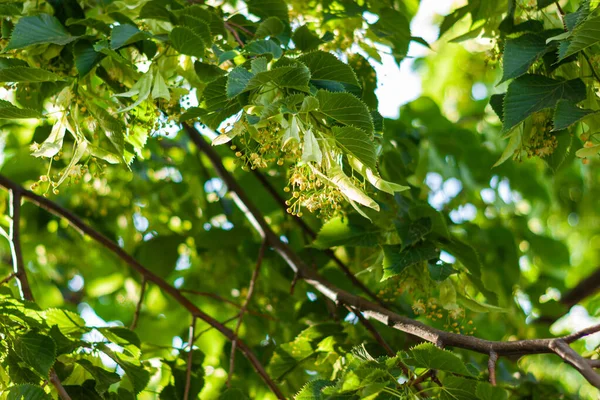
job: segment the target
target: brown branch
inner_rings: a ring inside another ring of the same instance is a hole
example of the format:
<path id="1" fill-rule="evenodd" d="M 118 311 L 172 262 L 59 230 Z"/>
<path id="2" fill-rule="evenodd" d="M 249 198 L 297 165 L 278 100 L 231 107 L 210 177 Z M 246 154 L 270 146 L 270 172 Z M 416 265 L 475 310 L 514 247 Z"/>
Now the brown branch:
<path id="1" fill-rule="evenodd" d="M 186 375 L 186 381 L 184 393 L 184 400 L 189 400 L 189 393 L 191 385 L 191 374 L 193 358 L 193 346 L 195 335 L 196 316 L 192 317 L 192 322 L 189 329 L 189 344 L 187 364 Z"/>
<path id="2" fill-rule="evenodd" d="M 380 334 L 368 320 L 362 314 L 359 310 L 354 309 L 349 306 L 345 306 L 350 312 L 354 313 L 360 321 L 371 334 L 374 338 L 385 350 L 387 354 L 391 357 L 395 356 L 397 354 L 393 350 Z M 408 370 L 406 366 L 402 365 L 403 372 L 408 375 Z"/>
<path id="3" fill-rule="evenodd" d="M 70 225 L 93 239 L 124 261 L 130 267 L 145 277 L 147 281 L 154 283 L 166 293 L 190 312 L 194 316 L 201 319 L 216 329 L 231 341 L 235 338 L 233 331 L 202 311 L 183 295 L 180 291 L 146 268 L 124 250 L 120 246 L 86 223 L 77 215 L 48 199 L 27 190 L 4 176 L 0 174 L 0 187 L 17 193 L 31 202 L 57 216 L 66 219 Z M 277 398 L 284 399 L 284 395 L 268 374 L 252 350 L 242 341 L 238 341 L 238 347 Z"/>
<path id="4" fill-rule="evenodd" d="M 49 373 L 49 380 L 51 383 L 55 388 L 56 389 L 59 396 L 62 400 L 71 400 L 71 398 L 64 388 L 61 382 L 53 368 L 52 368 Z"/>
<path id="5" fill-rule="evenodd" d="M 231 379 L 233 375 L 235 363 L 235 356 L 237 343 L 237 339 L 239 334 L 239 330 L 243 321 L 244 316 L 252 297 L 260 271 L 267 245 L 267 241 L 263 240 L 258 255 L 255 268 L 252 275 L 245 301 L 240 311 L 238 320 L 234 331 L 235 337 L 232 343 L 230 359 L 230 367 L 226 383 L 228 388 L 230 387 Z"/>
<path id="6" fill-rule="evenodd" d="M 138 302 L 137 303 L 134 315 L 132 322 L 130 326 L 130 330 L 135 330 L 141 310 L 142 305 L 144 298 L 147 282 L 145 276 L 142 276 L 141 288 Z"/>
<path id="7" fill-rule="evenodd" d="M 590 383 L 597 388 L 600 388 L 600 375 L 596 373 L 586 359 L 580 355 L 571 348 L 566 340 L 556 339 L 551 342 L 550 347 L 556 354 L 579 371 L 582 376 Z"/>
<path id="8" fill-rule="evenodd" d="M 211 298 L 228 304 L 236 308 L 241 309 L 242 305 L 214 293 L 198 291 L 190 289 L 180 289 L 181 292 L 190 294 L 200 296 Z M 249 309 L 245 311 L 250 314 L 271 320 L 276 321 L 277 319 L 269 315 L 265 314 Z"/>
<path id="9" fill-rule="evenodd" d="M 600 267 L 590 275 L 583 279 L 573 288 L 563 296 L 561 298 L 560 302 L 568 307 L 572 307 L 574 305 L 578 303 L 582 300 L 594 294 L 600 290 Z"/>
<path id="10" fill-rule="evenodd" d="M 498 355 L 495 351 L 491 350 L 489 354 L 488 364 L 489 378 L 490 383 L 494 386 L 496 386 L 497 382 L 496 381 L 496 364 L 498 359 Z"/>
<path id="11" fill-rule="evenodd" d="M 10 190 L 10 200 L 9 215 L 12 221 L 10 227 L 9 235 L 13 262 L 13 271 L 18 281 L 21 297 L 26 300 L 30 301 L 34 300 L 27 276 L 21 248 L 20 231 L 21 201 L 21 193 L 17 190 Z"/>
<path id="12" fill-rule="evenodd" d="M 190 125 L 184 124 L 184 128 L 192 141 L 210 160 L 215 171 L 224 182 L 237 205 L 257 231 L 286 262 L 290 268 L 322 294 L 338 304 L 344 304 L 361 311 L 367 316 L 403 332 L 408 333 L 435 344 L 442 344 L 446 347 L 456 347 L 489 355 L 491 351 L 503 356 L 517 356 L 548 353 L 565 354 L 556 352 L 556 342 L 569 343 L 580 338 L 600 331 L 600 325 L 595 326 L 565 337 L 541 339 L 521 340 L 504 342 L 487 340 L 440 330 L 415 320 L 395 313 L 377 304 L 343 290 L 332 285 L 304 263 L 293 250 L 274 233 L 260 212 L 247 196 L 245 192 L 223 165 L 219 156 L 210 145 L 204 140 L 199 132 Z M 600 389 L 600 385 L 588 371 L 579 366 L 575 366 L 590 383 Z M 566 361 L 571 363 L 571 359 L 562 358 Z"/>
<path id="13" fill-rule="evenodd" d="M 224 25 L 227 30 L 231 32 L 237 42 L 240 46 L 240 47 L 244 47 L 244 43 L 241 39 L 238 33 L 235 28 L 234 28 L 227 22 L 225 22 Z"/>

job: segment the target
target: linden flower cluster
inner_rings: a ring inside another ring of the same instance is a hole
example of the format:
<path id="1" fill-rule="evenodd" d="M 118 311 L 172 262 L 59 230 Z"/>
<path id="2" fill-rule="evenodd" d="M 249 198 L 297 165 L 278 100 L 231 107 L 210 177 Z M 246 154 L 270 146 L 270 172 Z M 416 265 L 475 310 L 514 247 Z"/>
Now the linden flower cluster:
<path id="1" fill-rule="evenodd" d="M 301 218 L 303 214 L 301 210 L 304 205 L 311 213 L 318 212 L 321 217 L 328 218 L 333 216 L 342 209 L 343 196 L 337 188 L 329 185 L 316 175 L 308 165 L 304 164 L 296 164 L 290 168 L 289 186 L 284 188 L 284 191 L 292 194 L 292 198 L 286 201 L 287 208 L 287 212 Z"/>
<path id="2" fill-rule="evenodd" d="M 413 311 L 418 315 L 422 315 L 426 318 L 432 321 L 442 320 L 446 314 L 446 322 L 443 328 L 452 330 L 456 333 L 474 334 L 477 328 L 473 326 L 473 320 L 465 320 L 465 310 L 460 307 L 452 307 L 449 311 L 440 306 L 437 299 L 433 298 L 429 298 L 426 303 L 422 298 L 415 301 L 412 306 Z M 460 319 L 460 322 L 456 322 Z"/>
<path id="3" fill-rule="evenodd" d="M 529 140 L 525 145 L 525 149 L 527 152 L 527 156 L 531 158 L 532 156 L 542 157 L 546 157 L 552 154 L 558 145 L 558 139 L 551 133 L 552 129 L 552 120 L 547 113 L 542 112 L 533 115 L 533 125 L 529 139 Z"/>
<path id="4" fill-rule="evenodd" d="M 267 168 L 275 163 L 280 167 L 286 162 L 291 163 L 288 173 L 288 185 L 283 189 L 287 193 L 291 193 L 291 198 L 286 201 L 287 212 L 295 216 L 301 217 L 303 207 L 312 213 L 318 212 L 320 217 L 329 218 L 333 216 L 341 210 L 344 197 L 340 190 L 329 182 L 320 162 L 315 159 L 307 160 L 307 146 L 314 146 L 310 151 L 319 153 L 319 158 L 323 157 L 320 147 L 316 139 L 310 143 L 300 137 L 301 132 L 314 138 L 314 132 L 306 133 L 308 129 L 295 117 L 291 117 L 289 121 L 282 119 L 275 121 L 271 121 L 260 127 L 253 126 L 243 119 L 236 122 L 233 126 L 229 125 L 221 130 L 221 134 L 213 140 L 213 145 L 225 143 L 236 137 L 236 144 L 230 145 L 244 171 Z M 353 181 L 358 184 L 357 180 Z"/>

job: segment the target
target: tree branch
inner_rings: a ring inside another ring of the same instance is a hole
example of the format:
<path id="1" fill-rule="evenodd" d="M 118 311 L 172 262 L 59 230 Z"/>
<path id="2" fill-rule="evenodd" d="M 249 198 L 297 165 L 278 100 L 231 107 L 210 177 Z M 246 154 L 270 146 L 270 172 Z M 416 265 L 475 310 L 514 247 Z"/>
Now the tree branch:
<path id="1" fill-rule="evenodd" d="M 21 193 L 16 190 L 10 190 L 10 198 L 9 215 L 12 221 L 10 226 L 9 237 L 13 263 L 13 271 L 18 281 L 19 288 L 22 298 L 29 301 L 33 301 L 34 300 L 27 276 L 21 248 L 20 231 L 21 201 Z"/>
<path id="2" fill-rule="evenodd" d="M 496 386 L 497 382 L 496 381 L 496 364 L 498 359 L 498 355 L 494 350 L 490 350 L 488 362 L 489 379 L 490 383 L 494 386 Z"/>
<path id="3" fill-rule="evenodd" d="M 58 393 L 59 397 L 63 400 L 72 400 L 71 398 L 64 388 L 61 382 L 53 368 L 52 368 L 49 373 L 49 380 L 53 386 L 54 386 Z"/>
<path id="4" fill-rule="evenodd" d="M 12 272 L 1 281 L 0 280 L 0 285 L 2 285 L 8 282 L 15 277 L 15 273 L 13 272 Z"/>
<path id="5" fill-rule="evenodd" d="M 304 263 L 293 250 L 274 233 L 258 209 L 249 199 L 244 191 L 222 163 L 220 157 L 195 128 L 184 123 L 184 128 L 192 141 L 210 160 L 216 172 L 226 185 L 237 205 L 249 221 L 274 250 L 283 258 L 291 269 L 323 295 L 339 304 L 344 304 L 361 311 L 367 316 L 403 332 L 408 333 L 435 344 L 442 343 L 446 347 L 456 347 L 477 352 L 488 355 L 492 350 L 500 356 L 519 356 L 531 354 L 555 353 L 556 341 L 570 342 L 599 331 L 600 326 L 589 328 L 577 333 L 560 338 L 521 340 L 504 342 L 500 341 L 491 341 L 444 331 L 432 327 L 407 317 L 399 315 L 379 305 L 358 296 L 345 291 L 332 285 Z M 584 377 L 593 385 L 600 388 L 600 384 L 586 369 L 577 369 L 586 373 Z M 562 358 L 567 362 L 571 359 Z"/>
<path id="6" fill-rule="evenodd" d="M 188 344 L 189 344 L 187 364 L 186 375 L 186 381 L 184 393 L 184 400 L 189 400 L 189 393 L 191 385 L 191 374 L 193 358 L 193 345 L 195 337 L 195 332 L 196 318 L 197 317 L 193 316 L 191 326 L 190 324 L 189 333 Z"/>
<path id="7" fill-rule="evenodd" d="M 190 289 L 179 289 L 181 292 L 199 296 L 208 297 L 224 303 L 226 303 L 236 308 L 241 309 L 242 305 L 238 304 L 235 302 L 214 293 L 198 291 Z M 269 315 L 265 314 L 249 309 L 245 311 L 250 314 L 271 320 L 276 321 L 277 319 Z"/>
<path id="8" fill-rule="evenodd" d="M 267 246 L 267 242 L 263 240 L 260 247 L 255 268 L 252 275 L 247 294 L 245 301 L 241 308 L 236 326 L 234 331 L 235 337 L 232 344 L 230 359 L 230 366 L 226 384 L 230 388 L 231 379 L 233 375 L 235 363 L 235 355 L 237 344 L 237 339 L 239 334 L 239 330 L 243 321 L 243 318 L 252 297 L 254 290 L 260 271 L 264 256 Z"/>
<path id="9" fill-rule="evenodd" d="M 137 303 L 134 315 L 132 322 L 130 326 L 130 330 L 135 330 L 141 310 L 142 305 L 144 298 L 147 282 L 145 276 L 142 276 L 142 280 L 140 293 L 138 302 Z"/>
<path id="10" fill-rule="evenodd" d="M 216 329 L 231 341 L 236 337 L 233 331 L 220 323 L 209 315 L 203 312 L 188 299 L 177 289 L 143 266 L 114 242 L 87 224 L 77 215 L 48 199 L 27 190 L 4 176 L 0 174 L 0 186 L 19 195 L 40 207 L 57 216 L 65 219 L 80 232 L 87 235 L 120 258 L 133 269 L 141 274 L 146 280 L 155 284 L 190 312 L 194 316 L 201 319 Z M 242 341 L 238 341 L 238 347 L 277 398 L 284 399 L 286 398 L 268 374 L 252 350 Z"/>

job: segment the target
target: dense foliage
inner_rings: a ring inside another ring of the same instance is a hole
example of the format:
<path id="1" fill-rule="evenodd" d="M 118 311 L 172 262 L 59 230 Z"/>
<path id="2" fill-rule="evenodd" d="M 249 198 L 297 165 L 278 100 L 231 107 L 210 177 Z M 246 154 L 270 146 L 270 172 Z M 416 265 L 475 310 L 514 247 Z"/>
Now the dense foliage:
<path id="1" fill-rule="evenodd" d="M 479 399 L 598 398 L 599 380 L 596 328 L 568 336 L 598 322 L 600 277 L 599 159 L 600 11 L 598 0 L 458 0 L 450 14 L 438 17 L 439 39 L 433 44 L 411 34 L 410 23 L 420 8 L 419 0 L 288 0 L 209 1 L 157 0 L 1 0 L 0 111 L 0 231 L 7 239 L 0 244 L 0 363 L 0 396 L 9 399 L 334 399 Z M 423 96 L 401 107 L 398 119 L 385 119 L 378 111 L 376 66 L 389 53 L 399 66 L 407 58 L 409 46 L 430 47 L 428 55 L 413 62 L 423 79 Z"/>

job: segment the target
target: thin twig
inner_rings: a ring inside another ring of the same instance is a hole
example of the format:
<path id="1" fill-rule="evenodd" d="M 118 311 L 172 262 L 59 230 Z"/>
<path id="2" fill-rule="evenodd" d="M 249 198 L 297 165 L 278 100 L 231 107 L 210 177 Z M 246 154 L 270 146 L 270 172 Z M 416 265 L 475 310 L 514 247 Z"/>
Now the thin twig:
<path id="1" fill-rule="evenodd" d="M 71 400 L 71 398 L 64 388 L 61 382 L 53 368 L 52 368 L 49 373 L 49 380 L 51 384 L 55 387 L 59 396 L 62 400 Z"/>
<path id="2" fill-rule="evenodd" d="M 240 311 L 238 320 L 234 331 L 235 337 L 232 342 L 229 371 L 226 384 L 230 387 L 235 365 L 235 356 L 237 344 L 237 340 L 244 315 L 247 309 L 252 297 L 260 271 L 267 245 L 266 240 L 263 240 L 260 247 L 255 268 L 252 275 L 245 301 Z"/>
<path id="3" fill-rule="evenodd" d="M 181 292 L 204 297 L 212 298 L 221 302 L 226 303 L 236 308 L 241 309 L 242 305 L 239 304 L 226 298 L 211 292 L 206 292 L 189 289 L 180 289 Z M 261 317 L 271 320 L 276 321 L 277 319 L 269 315 L 265 314 L 249 309 L 248 308 L 247 313 L 250 314 Z"/>
<path id="4" fill-rule="evenodd" d="M 212 329 L 216 329 L 212 326 L 209 326 L 209 327 L 197 333 L 197 334 L 194 339 L 194 343 L 195 342 L 205 333 L 212 330 Z M 220 323 L 224 326 L 229 323 L 235 320 L 239 317 L 239 313 L 237 313 L 237 314 L 221 322 Z"/>
<path id="5" fill-rule="evenodd" d="M 10 200 L 9 215 L 12 221 L 10 227 L 9 235 L 13 262 L 13 271 L 18 281 L 21 297 L 26 300 L 31 301 L 35 301 L 31 290 L 26 272 L 21 246 L 20 233 L 21 199 L 21 193 L 16 190 L 10 190 Z"/>
<path id="6" fill-rule="evenodd" d="M 0 281 L 0 285 L 2 285 L 8 282 L 14 278 L 16 276 L 14 272 L 11 272 L 9 275 Z"/>
<path id="7" fill-rule="evenodd" d="M 490 383 L 494 386 L 496 386 L 496 364 L 498 359 L 498 355 L 495 351 L 491 350 L 489 356 L 488 363 L 489 379 Z"/>
<path id="8" fill-rule="evenodd" d="M 586 52 L 582 50 L 581 52 L 588 64 L 590 68 L 592 73 L 596 80 L 600 83 L 600 76 L 595 69 L 589 57 Z"/>
<path id="9" fill-rule="evenodd" d="M 188 354 L 186 376 L 186 381 L 184 393 L 184 400 L 189 400 L 189 393 L 191 385 L 191 374 L 193 358 L 193 345 L 195 334 L 196 317 L 195 316 L 192 318 L 192 322 L 189 329 L 189 345 Z"/>
<path id="10" fill-rule="evenodd" d="M 224 23 L 226 29 L 231 32 L 237 42 L 240 46 L 240 47 L 244 47 L 244 43 L 241 39 L 239 35 L 235 29 L 227 22 Z"/>
<path id="11" fill-rule="evenodd" d="M 142 279 L 140 292 L 139 299 L 137 303 L 134 315 L 132 322 L 130 326 L 130 330 L 135 330 L 139 317 L 141 310 L 142 305 L 144 298 L 147 282 L 145 277 L 143 275 Z"/>

